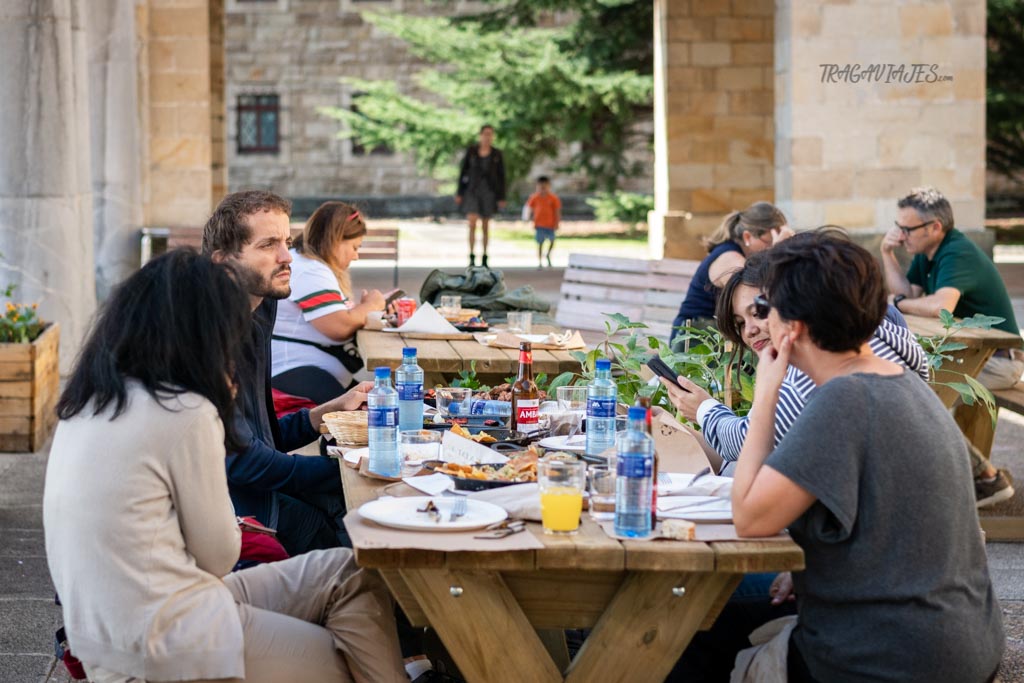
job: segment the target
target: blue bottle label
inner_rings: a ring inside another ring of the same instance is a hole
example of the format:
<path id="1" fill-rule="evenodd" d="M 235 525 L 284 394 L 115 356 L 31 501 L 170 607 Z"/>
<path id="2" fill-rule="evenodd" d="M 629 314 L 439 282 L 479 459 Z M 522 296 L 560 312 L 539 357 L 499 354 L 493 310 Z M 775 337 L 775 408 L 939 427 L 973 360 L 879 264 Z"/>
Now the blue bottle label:
<path id="1" fill-rule="evenodd" d="M 598 418 L 613 418 L 616 414 L 616 402 L 614 398 L 592 398 L 588 400 L 587 416 Z"/>
<path id="2" fill-rule="evenodd" d="M 631 478 L 652 477 L 652 459 L 645 454 L 635 453 L 628 454 L 619 454 L 617 461 L 617 475 Z"/>
<path id="3" fill-rule="evenodd" d="M 393 427 L 398 425 L 398 411 L 397 407 L 374 407 L 368 409 L 368 425 L 370 428 L 377 427 Z"/>
<path id="4" fill-rule="evenodd" d="M 420 383 L 399 383 L 395 386 L 399 395 L 399 400 L 403 401 L 416 400 L 423 400 L 423 385 Z"/>

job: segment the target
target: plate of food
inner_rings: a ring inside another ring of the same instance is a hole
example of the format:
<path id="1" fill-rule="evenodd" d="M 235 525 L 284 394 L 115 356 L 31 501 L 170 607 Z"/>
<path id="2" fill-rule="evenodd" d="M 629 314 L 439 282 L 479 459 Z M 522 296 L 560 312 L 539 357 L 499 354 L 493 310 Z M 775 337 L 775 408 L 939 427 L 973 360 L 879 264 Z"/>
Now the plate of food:
<path id="1" fill-rule="evenodd" d="M 450 476 L 454 482 L 456 490 L 477 491 L 522 483 L 537 482 L 537 453 L 528 450 L 510 456 L 508 462 L 501 465 L 493 464 L 465 465 L 440 461 L 427 461 L 422 464 L 425 469 Z"/>
<path id="2" fill-rule="evenodd" d="M 448 496 L 417 496 L 413 497 L 387 497 L 365 503 L 357 510 L 361 516 L 380 525 L 398 529 L 421 531 L 456 531 L 475 530 L 503 521 L 508 516 L 504 509 L 494 504 L 462 497 Z M 466 512 L 461 515 L 455 514 L 454 506 L 459 499 L 466 503 Z"/>
<path id="3" fill-rule="evenodd" d="M 537 444 L 546 449 L 558 450 L 581 453 L 585 451 L 586 447 L 586 434 L 579 434 L 570 436 L 553 436 L 542 439 Z"/>
<path id="4" fill-rule="evenodd" d="M 489 324 L 479 316 L 474 316 L 469 318 L 452 323 L 457 330 L 464 332 L 487 332 L 490 328 Z"/>

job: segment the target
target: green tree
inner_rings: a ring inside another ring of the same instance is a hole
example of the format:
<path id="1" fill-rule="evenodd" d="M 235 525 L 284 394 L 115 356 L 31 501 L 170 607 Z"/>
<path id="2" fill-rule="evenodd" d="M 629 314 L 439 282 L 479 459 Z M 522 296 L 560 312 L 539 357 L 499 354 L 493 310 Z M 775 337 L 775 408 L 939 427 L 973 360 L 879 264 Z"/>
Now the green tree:
<path id="1" fill-rule="evenodd" d="M 1024 4 L 1018 0 L 988 0 L 987 126 L 987 155 L 989 168 L 1018 182 L 1024 179 Z"/>
<path id="2" fill-rule="evenodd" d="M 348 125 L 339 135 L 355 137 L 365 147 L 381 145 L 413 154 L 420 170 L 442 180 L 454 180 L 457 161 L 485 122 L 495 126 L 510 183 L 525 177 L 536 160 L 555 157 L 565 144 L 577 143 L 569 166 L 562 171 L 583 171 L 597 189 L 613 191 L 619 178 L 638 172 L 625 161 L 625 150 L 650 142 L 634 132 L 634 122 L 650 109 L 652 96 L 651 41 L 651 0 L 565 0 L 517 0 L 513 2 L 495 2 L 495 8 L 472 16 L 430 17 L 364 13 L 364 19 L 407 43 L 411 52 L 432 65 L 414 76 L 418 93 L 400 92 L 393 82 L 345 79 L 360 94 L 353 99 L 357 111 L 336 108 L 323 110 Z M 553 9 L 572 12 L 573 21 L 561 26 L 542 26 Z"/>

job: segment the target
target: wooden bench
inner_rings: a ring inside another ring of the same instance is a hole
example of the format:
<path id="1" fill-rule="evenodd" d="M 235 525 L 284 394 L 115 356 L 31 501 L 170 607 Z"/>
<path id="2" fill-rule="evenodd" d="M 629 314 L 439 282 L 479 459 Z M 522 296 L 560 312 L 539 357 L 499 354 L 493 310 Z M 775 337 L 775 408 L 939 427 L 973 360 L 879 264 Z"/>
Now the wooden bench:
<path id="1" fill-rule="evenodd" d="M 1019 414 L 1024 415 L 1024 382 L 1018 382 L 1016 385 L 1008 389 L 996 391 L 992 392 L 996 403 L 1000 408 L 1004 408 Z"/>
<path id="2" fill-rule="evenodd" d="M 141 229 L 140 256 L 140 264 L 144 264 L 154 256 L 167 250 L 182 247 L 201 249 L 203 228 L 191 226 L 176 226 L 174 227 L 147 227 Z M 359 260 L 389 260 L 394 262 L 393 279 L 393 286 L 398 287 L 398 255 L 399 229 L 394 226 L 367 226 L 368 230 L 359 251 Z M 304 224 L 300 223 L 291 223 L 291 232 L 293 238 L 301 234 Z"/>
<path id="3" fill-rule="evenodd" d="M 667 340 L 670 335 L 673 321 L 699 262 L 674 259 L 652 260 L 610 257 L 584 254 L 570 254 L 568 267 L 565 271 L 556 313 L 556 320 L 560 326 L 589 331 L 605 331 L 606 313 L 621 313 L 633 321 L 646 323 L 649 334 Z"/>

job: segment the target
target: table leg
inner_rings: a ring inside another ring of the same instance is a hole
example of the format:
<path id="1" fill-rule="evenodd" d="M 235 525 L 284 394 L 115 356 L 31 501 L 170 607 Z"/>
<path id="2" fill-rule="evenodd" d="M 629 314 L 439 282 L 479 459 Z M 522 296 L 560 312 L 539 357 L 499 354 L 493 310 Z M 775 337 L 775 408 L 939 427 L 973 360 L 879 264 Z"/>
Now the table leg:
<path id="1" fill-rule="evenodd" d="M 977 448 L 980 454 L 986 458 L 990 456 L 993 443 L 995 430 L 990 413 L 983 403 L 977 402 L 970 406 L 961 403 L 956 408 L 954 414 L 955 420 L 968 441 Z"/>
<path id="2" fill-rule="evenodd" d="M 470 683 L 513 680 L 547 683 L 562 681 L 563 677 L 500 574 L 496 572 L 437 569 L 401 569 L 400 573 L 462 673 Z"/>
<path id="3" fill-rule="evenodd" d="M 735 575 L 722 573 L 632 572 L 626 578 L 617 594 L 611 601 L 570 667 L 566 683 L 581 683 L 600 680 L 604 683 L 625 683 L 664 680 L 712 608 L 736 586 Z M 673 589 L 685 589 L 680 595 Z"/>

